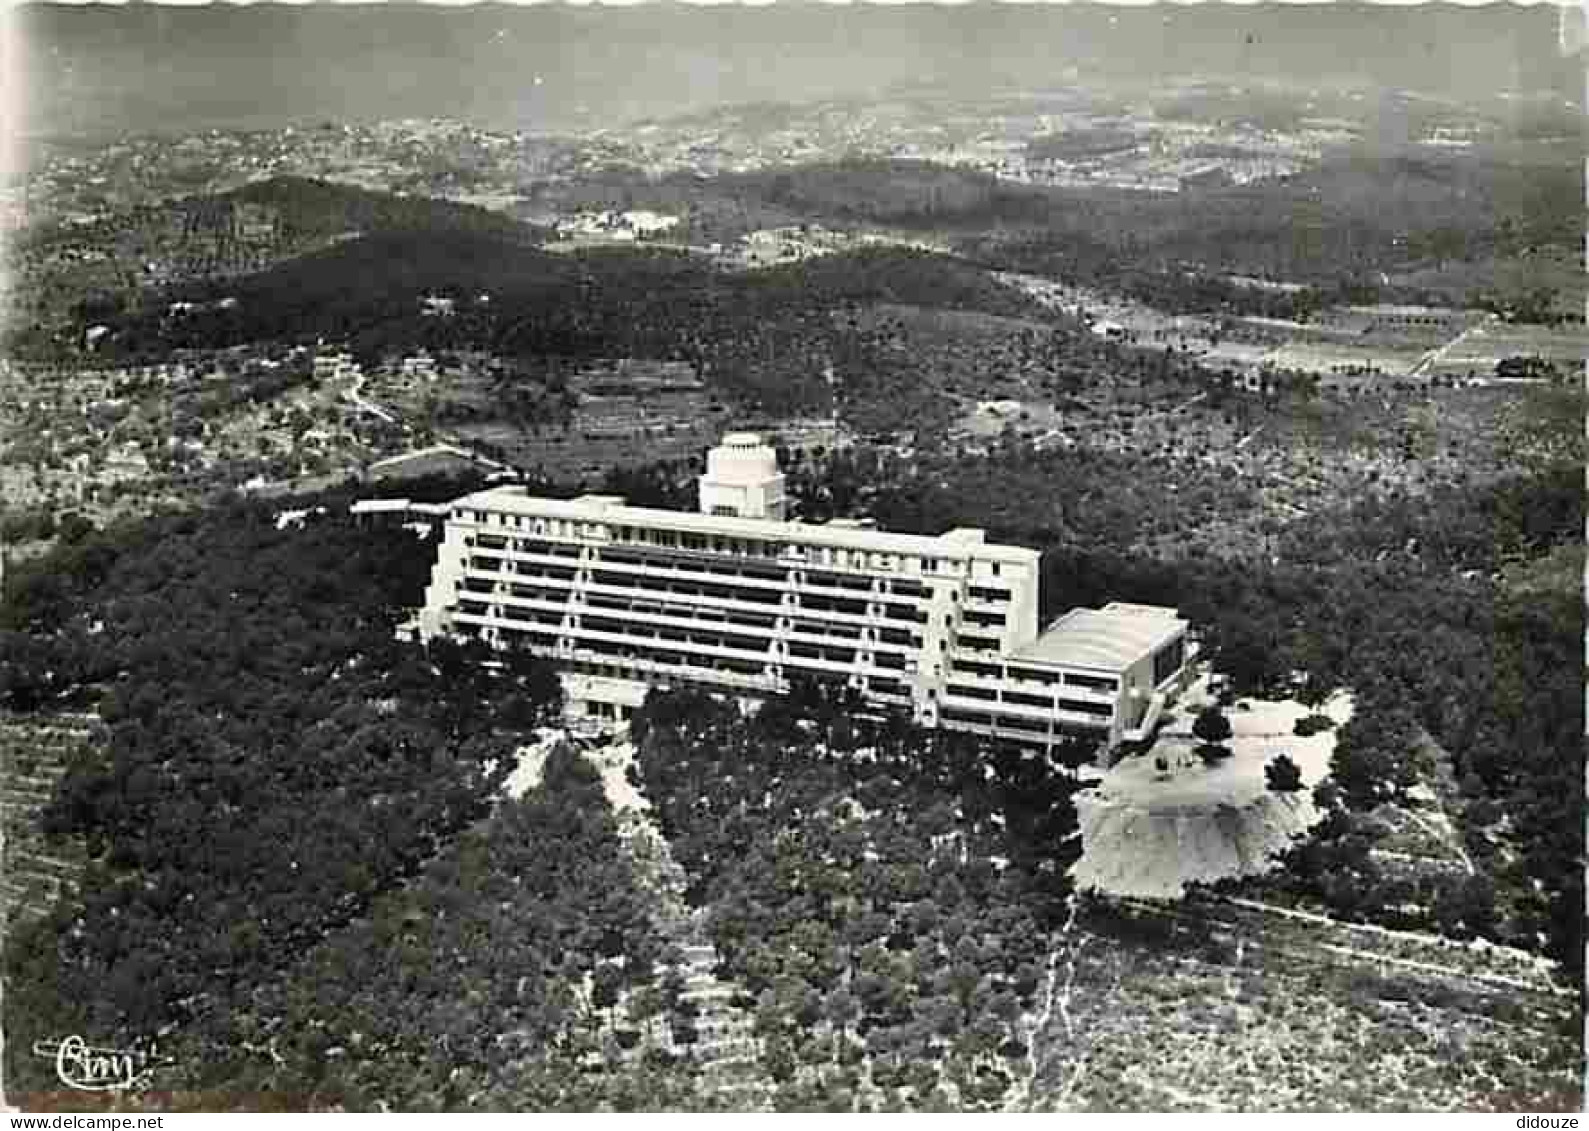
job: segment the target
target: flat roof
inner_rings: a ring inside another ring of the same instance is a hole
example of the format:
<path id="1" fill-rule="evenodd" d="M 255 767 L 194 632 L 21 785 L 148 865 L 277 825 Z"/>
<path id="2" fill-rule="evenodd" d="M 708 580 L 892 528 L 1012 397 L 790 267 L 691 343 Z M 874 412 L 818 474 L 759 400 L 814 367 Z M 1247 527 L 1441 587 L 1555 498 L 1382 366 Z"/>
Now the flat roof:
<path id="1" fill-rule="evenodd" d="M 703 514 L 695 512 L 626 506 L 611 496 L 585 496 L 567 501 L 527 495 L 523 486 L 509 485 L 481 491 L 455 500 L 452 505 L 528 516 L 602 522 L 786 542 L 849 548 L 858 550 L 959 559 L 978 559 L 1035 565 L 1041 554 L 1033 548 L 981 543 L 963 527 L 939 536 L 912 535 L 851 527 Z"/>
<path id="2" fill-rule="evenodd" d="M 1121 671 L 1160 648 L 1189 627 L 1189 622 L 1179 617 L 1176 610 L 1168 607 L 1122 603 L 1112 603 L 1101 609 L 1074 608 L 1054 622 L 1034 640 L 1011 656 L 1011 660 L 1027 660 L 1056 665 L 1071 665 Z"/>
<path id="3" fill-rule="evenodd" d="M 441 456 L 450 456 L 483 466 L 505 470 L 507 465 L 453 445 L 443 443 L 381 459 L 368 465 L 371 471 L 399 465 L 403 463 Z"/>
<path id="4" fill-rule="evenodd" d="M 410 509 L 410 502 L 407 498 L 393 499 L 364 499 L 355 501 L 350 507 L 350 513 L 355 514 L 400 512 L 405 513 Z"/>
<path id="5" fill-rule="evenodd" d="M 418 514 L 444 518 L 450 513 L 451 503 L 436 504 L 411 501 L 406 498 L 375 498 L 358 500 L 352 503 L 349 509 L 352 514 L 368 514 L 391 513 Z"/>

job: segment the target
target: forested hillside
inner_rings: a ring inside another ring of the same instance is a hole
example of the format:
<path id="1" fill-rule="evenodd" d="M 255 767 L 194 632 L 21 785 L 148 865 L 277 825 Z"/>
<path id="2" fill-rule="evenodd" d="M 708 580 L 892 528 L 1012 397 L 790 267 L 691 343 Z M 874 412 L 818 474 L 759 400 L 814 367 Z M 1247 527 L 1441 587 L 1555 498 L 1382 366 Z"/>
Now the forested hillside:
<path id="1" fill-rule="evenodd" d="M 660 931 L 650 897 L 637 877 L 595 772 L 570 746 L 560 746 L 549 756 L 539 784 L 457 838 L 407 886 L 378 898 L 366 914 L 310 947 L 280 981 L 261 985 L 231 1012 L 213 1011 L 178 1039 L 178 1070 L 167 1080 L 195 1093 L 192 1106 L 254 1107 L 257 1094 L 291 1106 L 361 1110 L 649 1110 L 701 1106 L 692 1069 L 643 1036 L 668 1028 L 679 1008 L 678 948 Z"/>
<path id="2" fill-rule="evenodd" d="M 399 609 L 418 602 L 427 560 L 408 532 L 379 533 L 333 518 L 280 528 L 265 508 L 243 506 L 92 533 L 7 577 L 0 690 L 11 710 L 45 712 L 63 702 L 96 703 L 109 728 L 108 741 L 73 760 L 43 817 L 45 834 L 84 845 L 89 860 L 78 907 L 66 907 L 6 939 L 7 1076 L 15 1088 L 39 1083 L 40 1062 L 17 1051 L 65 1032 L 93 1033 L 106 1041 L 144 1039 L 164 1027 L 236 1011 L 237 995 L 268 984 L 329 932 L 350 923 L 481 815 L 511 765 L 516 735 L 561 697 L 543 667 L 521 663 L 496 676 L 462 648 L 402 646 L 392 636 Z"/>
<path id="3" fill-rule="evenodd" d="M 22 356 L 50 356 L 79 342 L 85 325 L 115 325 L 145 315 L 156 320 L 168 313 L 168 288 L 240 277 L 327 248 L 338 241 L 380 233 L 427 233 L 438 239 L 472 234 L 514 245 L 531 245 L 546 233 L 489 210 L 421 196 L 401 196 L 301 177 L 272 177 L 228 192 L 156 202 L 102 217 L 91 224 L 46 224 L 22 232 L 11 250 L 14 272 L 30 281 L 19 315 L 9 328 L 8 349 Z"/>
<path id="4" fill-rule="evenodd" d="M 724 274 L 700 259 L 668 250 L 600 250 L 560 256 L 478 233 L 385 232 L 346 242 L 247 278 L 175 290 L 170 298 L 199 307 L 177 318 L 155 311 L 114 323 L 113 349 L 126 357 L 162 357 L 179 348 L 215 348 L 256 341 L 347 341 L 361 358 L 372 363 L 390 351 L 484 349 L 512 359 L 634 357 L 690 361 L 715 388 L 764 412 L 790 414 L 825 409 L 830 402 L 824 371 L 836 354 L 834 314 L 864 303 L 896 303 L 1047 320 L 1038 306 L 980 269 L 943 256 L 897 250 L 865 250 L 752 273 Z M 421 317 L 424 296 L 453 298 L 452 314 Z"/>
<path id="5" fill-rule="evenodd" d="M 109 741 L 73 762 L 45 818 L 48 832 L 81 844 L 90 861 L 79 906 L 19 930 L 5 950 L 10 1078 L 37 1087 L 41 1062 L 14 1053 L 63 1030 L 134 1040 L 164 1029 L 183 1066 L 171 1080 L 198 1103 L 249 1094 L 295 1105 L 474 1107 L 705 1106 L 694 1069 L 651 1044 L 659 1027 L 688 1042 L 671 947 L 586 767 L 560 754 L 524 801 L 490 806 L 522 733 L 558 696 L 543 667 L 516 661 L 498 675 L 458 648 L 399 646 L 391 637 L 395 607 L 417 601 L 427 562 L 408 534 L 357 529 L 330 515 L 280 529 L 268 511 L 248 506 L 87 532 L 7 580 L 0 691 L 15 712 L 99 704 Z M 1576 538 L 1582 522 L 1581 480 L 1559 467 L 1424 502 L 1373 500 L 1291 531 L 1280 564 L 1141 560 L 1098 531 L 1059 523 L 1065 501 L 1021 486 L 1026 457 L 1003 451 L 954 480 L 897 479 L 872 507 L 900 530 L 968 523 L 1044 547 L 1045 610 L 1109 599 L 1174 603 L 1202 627 L 1207 655 L 1240 694 L 1352 687 L 1360 706 L 1337 751 L 1332 821 L 1293 863 L 1293 883 L 1346 919 L 1488 937 L 1552 955 L 1570 982 L 1581 960 L 1581 599 L 1575 592 L 1506 585 L 1485 573 L 1504 557 L 1541 557 Z M 843 695 L 803 686 L 750 720 L 693 692 L 654 696 L 636 722 L 637 771 L 723 966 L 751 1010 L 777 1106 L 999 1107 L 1031 1081 L 1031 1014 L 1043 1008 L 1053 960 L 1042 941 L 1068 921 L 1066 869 L 1077 849 L 1066 759 L 1042 760 L 890 721 L 865 722 Z M 1432 778 L 1422 730 L 1446 749 L 1465 843 L 1482 879 L 1438 891 L 1409 888 L 1369 852 L 1374 806 Z M 1432 901 L 1431 923 L 1405 921 L 1407 901 Z"/>
<path id="6" fill-rule="evenodd" d="M 1384 287 L 1381 277 L 1557 248 L 1575 255 L 1582 247 L 1581 172 L 1568 160 L 1525 160 L 1501 152 L 1454 158 L 1440 155 L 1342 152 L 1292 176 L 1194 193 L 1151 193 L 1115 188 L 1056 187 L 1012 182 L 984 173 L 919 161 L 862 159 L 792 166 L 707 178 L 679 175 L 658 180 L 610 173 L 559 191 L 573 204 L 662 208 L 683 218 L 685 238 L 697 243 L 731 240 L 754 228 L 806 221 L 845 227 L 876 225 L 934 234 L 974 260 L 1005 268 L 1053 274 L 1075 283 L 1121 291 L 1173 311 L 1223 309 L 1255 314 L 1295 314 L 1333 301 L 1372 301 L 1377 290 L 1388 301 L 1419 298 L 1415 289 Z M 1214 297 L 1222 271 L 1309 283 L 1311 291 L 1301 300 L 1228 284 Z"/>
<path id="7" fill-rule="evenodd" d="M 638 780 L 656 806 L 659 823 L 691 881 L 689 900 L 701 907 L 723 965 L 753 999 L 764 1067 L 776 1085 L 779 1110 L 997 1110 L 1030 1073 L 1028 1012 L 1036 1012 L 1053 972 L 1044 937 L 1064 921 L 1069 906 L 1063 872 L 1076 851 L 1070 795 L 1077 783 L 1059 762 L 946 732 L 927 735 L 901 720 L 872 723 L 858 719 L 852 697 L 803 684 L 746 723 L 733 707 L 689 690 L 652 695 L 632 727 L 639 751 Z"/>
<path id="8" fill-rule="evenodd" d="M 1576 586 L 1508 586 L 1503 569 L 1550 558 L 1582 537 L 1584 506 L 1581 465 L 1553 462 L 1481 487 L 1453 486 L 1419 498 L 1379 493 L 1289 526 L 1268 563 L 1194 552 L 1172 562 L 1144 558 L 1130 549 L 1137 533 L 1158 523 L 1198 523 L 1197 499 L 1121 489 L 1132 480 L 1125 464 L 1019 448 L 957 465 L 953 476 L 931 463 L 880 491 L 868 508 L 885 528 L 934 533 L 960 523 L 987 527 L 989 538 L 1043 547 L 1043 615 L 1112 599 L 1176 605 L 1202 629 L 1207 657 L 1240 694 L 1289 692 L 1299 671 L 1316 691 L 1351 687 L 1374 724 L 1360 728 L 1350 773 L 1370 786 L 1408 773 L 1421 727 L 1449 753 L 1472 855 L 1485 861 L 1502 889 L 1492 921 L 1501 937 L 1520 945 L 1538 946 L 1537 931 L 1570 978 L 1582 965 L 1584 827 L 1574 815 L 1583 771 L 1582 595 Z M 1372 883 L 1358 884 L 1353 912 L 1361 912 Z"/>

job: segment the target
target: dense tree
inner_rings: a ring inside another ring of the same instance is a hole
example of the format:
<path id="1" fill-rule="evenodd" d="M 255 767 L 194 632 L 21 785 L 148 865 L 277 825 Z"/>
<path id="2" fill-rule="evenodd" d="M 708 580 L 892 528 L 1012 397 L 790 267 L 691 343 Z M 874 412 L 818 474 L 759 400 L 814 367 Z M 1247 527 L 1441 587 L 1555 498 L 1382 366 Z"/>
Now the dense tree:
<path id="1" fill-rule="evenodd" d="M 1218 746 L 1228 741 L 1234 733 L 1229 720 L 1218 706 L 1211 706 L 1200 711 L 1193 724 L 1193 733 L 1203 744 Z"/>
<path id="2" fill-rule="evenodd" d="M 7 984 L 28 987 L 6 997 L 10 1031 L 42 1036 L 68 1030 L 134 1036 L 189 1018 L 227 988 L 264 981 L 327 931 L 347 922 L 487 808 L 516 745 L 497 710 L 501 684 L 477 652 L 440 642 L 426 653 L 393 639 L 398 616 L 420 593 L 409 566 L 418 546 L 406 531 L 367 531 L 329 514 L 301 529 L 279 528 L 268 508 L 246 506 L 93 533 L 55 550 L 9 594 L 4 614 L 29 631 L 12 635 L 0 671 L 13 709 L 72 695 L 96 701 L 110 732 L 107 749 L 71 763 L 42 819 L 48 835 L 82 837 L 94 853 L 80 903 L 7 939 Z M 543 709 L 556 681 L 520 663 L 512 686 Z"/>
<path id="3" fill-rule="evenodd" d="M 1017 1055 L 1015 1020 L 1039 985 L 1030 968 L 1041 959 L 1041 930 L 1058 912 L 1067 835 L 1074 827 L 1068 775 L 1037 754 L 921 732 L 892 721 L 856 718 L 853 745 L 833 746 L 830 727 L 847 695 L 844 689 L 809 683 L 801 693 L 809 718 L 774 699 L 749 721 L 693 692 L 652 693 L 638 718 L 639 774 L 677 857 L 692 877 L 691 899 L 702 905 L 724 966 L 758 997 L 758 1025 L 791 1089 L 780 1103 L 811 1103 L 801 1081 L 820 1082 L 828 1098 L 854 1064 L 869 1061 L 872 1081 L 895 1099 L 960 1078 L 983 1056 Z M 990 1084 L 961 1094 L 973 1106 L 994 1104 L 1003 1090 Z"/>
<path id="4" fill-rule="evenodd" d="M 1415 720 L 1406 708 L 1393 704 L 1368 701 L 1338 732 L 1330 772 L 1349 808 L 1371 810 L 1384 801 L 1393 799 L 1406 800 L 1406 792 L 1423 778 L 1428 768 L 1428 756 Z"/>
<path id="5" fill-rule="evenodd" d="M 1287 755 L 1282 753 L 1269 761 L 1265 767 L 1266 786 L 1269 790 L 1278 793 L 1297 793 L 1304 787 L 1299 766 Z"/>
<path id="6" fill-rule="evenodd" d="M 560 746 L 546 759 L 541 782 L 520 800 L 504 802 L 489 819 L 465 831 L 404 888 L 379 896 L 365 916 L 312 944 L 286 978 L 259 986 L 225 1015 L 209 1014 L 184 1033 L 178 1071 L 187 1086 L 308 1099 L 313 1105 L 362 1109 L 589 1109 L 594 1106 L 698 1105 L 687 1065 L 662 1074 L 645 1070 L 641 1052 L 604 1051 L 604 1038 L 621 1022 L 636 1023 L 643 991 L 661 995 L 651 1008 L 678 1013 L 677 989 L 663 975 L 678 956 L 657 928 L 594 769 L 570 747 Z M 239 1049 L 273 1049 L 269 1059 L 239 1055 Z M 648 1096 L 631 1089 L 643 1078 L 657 1090 Z"/>

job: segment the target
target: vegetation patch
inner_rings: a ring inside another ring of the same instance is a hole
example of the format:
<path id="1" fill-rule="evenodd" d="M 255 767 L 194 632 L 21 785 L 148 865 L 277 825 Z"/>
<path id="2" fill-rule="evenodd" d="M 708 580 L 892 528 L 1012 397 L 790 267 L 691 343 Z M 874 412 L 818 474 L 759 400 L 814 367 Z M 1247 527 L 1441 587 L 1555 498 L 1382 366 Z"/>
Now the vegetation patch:
<path id="1" fill-rule="evenodd" d="M 1047 935 L 1063 918 L 1065 834 L 1073 825 L 1069 776 L 1041 758 L 891 723 L 860 723 L 842 695 L 811 688 L 745 722 L 728 706 L 685 691 L 653 695 L 635 723 L 639 776 L 706 920 L 726 972 L 753 996 L 765 1070 L 778 1085 L 774 1103 L 784 1109 L 999 1108 L 1028 1073 L 1029 1014 L 1040 1010 L 1049 985 Z"/>

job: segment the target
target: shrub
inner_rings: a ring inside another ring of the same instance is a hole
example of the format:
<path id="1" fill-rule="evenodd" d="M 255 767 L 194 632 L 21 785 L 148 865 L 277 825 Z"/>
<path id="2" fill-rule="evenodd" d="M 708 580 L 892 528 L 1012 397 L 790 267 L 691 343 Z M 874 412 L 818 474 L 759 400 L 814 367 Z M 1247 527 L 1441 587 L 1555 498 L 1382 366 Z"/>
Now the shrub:
<path id="1" fill-rule="evenodd" d="M 1331 729 L 1335 726 L 1335 722 L 1330 716 L 1320 713 L 1314 713 L 1299 719 L 1294 725 L 1294 733 L 1300 737 L 1307 737 Z"/>
<path id="2" fill-rule="evenodd" d="M 1230 738 L 1233 732 L 1229 721 L 1219 707 L 1208 707 L 1199 713 L 1193 725 L 1193 734 L 1205 744 L 1212 745 L 1222 744 Z"/>
<path id="3" fill-rule="evenodd" d="M 1287 754 L 1281 753 L 1271 760 L 1265 767 L 1265 776 L 1268 789 L 1278 793 L 1296 793 L 1304 787 L 1299 767 Z"/>

